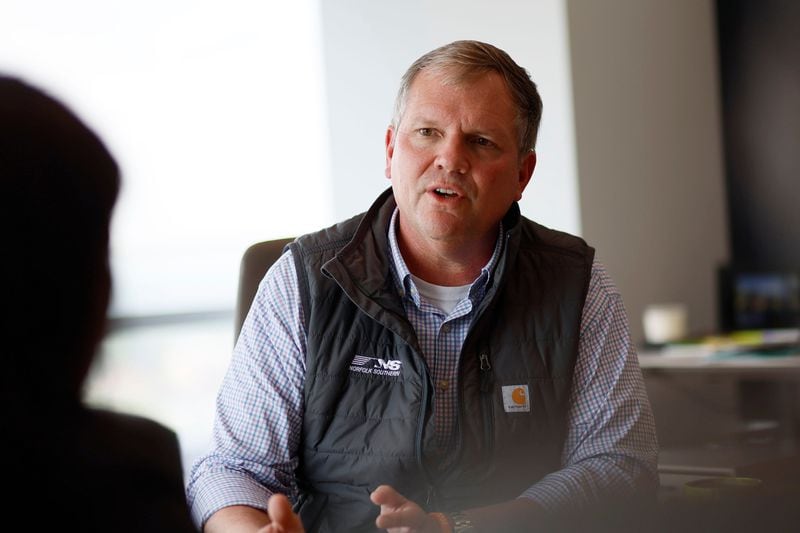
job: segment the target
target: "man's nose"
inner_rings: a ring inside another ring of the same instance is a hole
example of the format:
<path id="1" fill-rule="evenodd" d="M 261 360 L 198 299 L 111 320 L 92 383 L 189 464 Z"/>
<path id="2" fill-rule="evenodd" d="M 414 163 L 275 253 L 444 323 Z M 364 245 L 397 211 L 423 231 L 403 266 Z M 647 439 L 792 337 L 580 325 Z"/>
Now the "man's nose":
<path id="1" fill-rule="evenodd" d="M 452 136 L 443 138 L 438 147 L 439 149 L 437 154 L 436 163 L 437 168 L 449 173 L 452 172 L 459 174 L 465 174 L 469 169 L 470 164 L 465 141 L 455 136 Z"/>

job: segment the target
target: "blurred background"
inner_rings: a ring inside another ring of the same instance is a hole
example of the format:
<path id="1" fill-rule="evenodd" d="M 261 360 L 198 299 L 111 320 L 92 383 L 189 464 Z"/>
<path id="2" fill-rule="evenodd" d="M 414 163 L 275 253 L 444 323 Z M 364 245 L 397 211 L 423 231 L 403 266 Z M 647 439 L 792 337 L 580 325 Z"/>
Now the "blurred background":
<path id="1" fill-rule="evenodd" d="M 680 337 L 692 339 L 736 329 L 735 287 L 777 292 L 785 302 L 781 322 L 750 321 L 747 328 L 795 330 L 798 316 L 797 273 L 800 268 L 799 152 L 800 148 L 800 47 L 796 33 L 800 17 L 794 3 L 697 0 L 502 0 L 490 3 L 466 0 L 388 2 L 363 0 L 268 2 L 253 0 L 142 0 L 136 3 L 93 0 L 5 0 L 0 9 L 0 71 L 20 76 L 62 98 L 105 139 L 123 169 L 123 189 L 114 219 L 112 250 L 114 285 L 110 330 L 86 391 L 90 403 L 153 417 L 179 432 L 186 468 L 209 447 L 215 397 L 233 346 L 233 316 L 241 255 L 250 243 L 308 232 L 363 211 L 388 184 L 383 175 L 383 141 L 399 79 L 410 63 L 424 52 L 456 39 L 481 39 L 501 47 L 529 71 L 543 94 L 544 114 L 538 146 L 538 167 L 521 203 L 522 213 L 548 226 L 581 235 L 594 246 L 624 295 L 634 340 L 647 356 L 660 357 L 646 341 L 642 316 L 652 304 L 679 303 L 687 320 Z M 658 361 L 644 367 L 663 445 L 676 447 L 705 445 L 723 434 L 780 428 L 780 444 L 795 454 L 798 422 L 797 366 L 779 366 L 780 379 L 758 367 L 757 380 L 738 371 L 669 371 Z"/>

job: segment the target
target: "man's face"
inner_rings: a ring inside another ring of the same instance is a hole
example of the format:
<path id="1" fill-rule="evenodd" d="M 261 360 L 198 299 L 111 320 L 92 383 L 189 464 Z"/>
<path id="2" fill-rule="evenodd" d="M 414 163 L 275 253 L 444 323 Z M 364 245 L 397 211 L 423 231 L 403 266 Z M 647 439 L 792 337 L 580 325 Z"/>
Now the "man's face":
<path id="1" fill-rule="evenodd" d="M 494 242 L 498 224 L 513 202 L 520 199 L 534 169 L 536 159 L 533 151 L 521 156 L 515 122 L 516 113 L 507 87 L 499 74 L 492 72 L 460 85 L 444 85 L 440 73 L 423 71 L 418 74 L 409 91 L 404 113 L 397 128 L 390 127 L 386 136 L 386 175 L 391 181 L 394 194 L 400 211 L 399 228 L 401 240 L 419 246 L 442 244 L 455 245 L 478 245 Z"/>

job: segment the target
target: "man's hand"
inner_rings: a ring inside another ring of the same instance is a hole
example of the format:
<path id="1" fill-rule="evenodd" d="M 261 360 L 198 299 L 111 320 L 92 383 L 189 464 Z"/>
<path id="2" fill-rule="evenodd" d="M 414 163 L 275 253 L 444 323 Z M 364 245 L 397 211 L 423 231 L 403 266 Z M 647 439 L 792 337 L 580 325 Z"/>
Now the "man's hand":
<path id="1" fill-rule="evenodd" d="M 293 512 L 291 504 L 286 496 L 279 494 L 273 494 L 268 501 L 268 513 L 271 520 L 271 523 L 258 531 L 258 533 L 304 533 L 305 531 L 298 515 Z"/>
<path id="2" fill-rule="evenodd" d="M 415 503 L 407 499 L 388 485 L 380 485 L 371 495 L 372 502 L 380 506 L 380 514 L 376 520 L 377 528 L 386 529 L 391 533 L 441 533 L 442 527 L 437 520 Z"/>

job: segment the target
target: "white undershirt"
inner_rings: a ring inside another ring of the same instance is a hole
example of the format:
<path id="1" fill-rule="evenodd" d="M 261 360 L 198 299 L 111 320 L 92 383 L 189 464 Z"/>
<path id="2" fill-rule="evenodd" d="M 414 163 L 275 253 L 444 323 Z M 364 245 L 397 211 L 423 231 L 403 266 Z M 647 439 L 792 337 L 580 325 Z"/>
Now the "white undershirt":
<path id="1" fill-rule="evenodd" d="M 410 275 L 419 292 L 423 300 L 443 311 L 445 315 L 449 315 L 459 302 L 467 296 L 471 284 L 453 287 L 432 284 L 423 280 L 412 274 Z"/>

